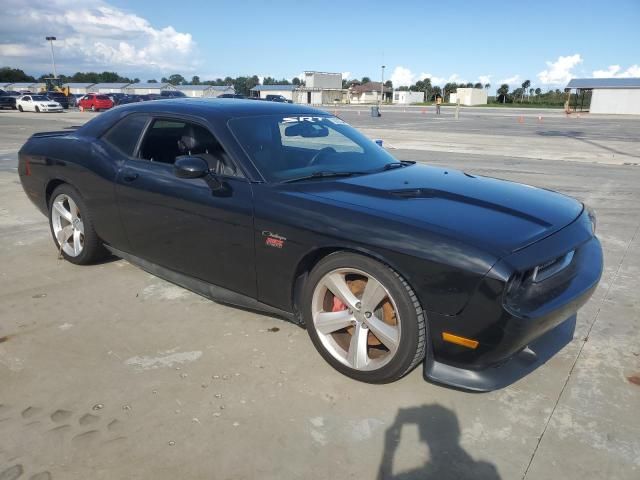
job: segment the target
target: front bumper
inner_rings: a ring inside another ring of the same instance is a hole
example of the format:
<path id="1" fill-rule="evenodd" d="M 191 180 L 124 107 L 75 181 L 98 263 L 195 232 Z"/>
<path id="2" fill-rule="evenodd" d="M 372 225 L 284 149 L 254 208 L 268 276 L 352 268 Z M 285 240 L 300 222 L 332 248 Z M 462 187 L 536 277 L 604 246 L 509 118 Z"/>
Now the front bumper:
<path id="1" fill-rule="evenodd" d="M 424 379 L 472 391 L 489 391 L 506 386 L 523 377 L 544 363 L 571 341 L 575 327 L 577 311 L 588 301 L 595 290 L 602 274 L 603 258 L 600 242 L 587 227 L 587 223 L 581 216 L 576 222 L 552 236 L 498 262 L 480 285 L 465 308 L 457 315 L 449 316 L 427 311 L 430 328 L 430 351 L 424 366 Z M 511 271 L 523 271 L 544 261 L 550 257 L 559 256 L 570 250 L 575 251 L 570 265 L 560 272 L 538 284 L 526 286 L 518 295 L 505 295 L 505 288 Z M 478 348 L 472 349 L 444 342 L 441 332 L 449 332 L 479 341 Z"/>

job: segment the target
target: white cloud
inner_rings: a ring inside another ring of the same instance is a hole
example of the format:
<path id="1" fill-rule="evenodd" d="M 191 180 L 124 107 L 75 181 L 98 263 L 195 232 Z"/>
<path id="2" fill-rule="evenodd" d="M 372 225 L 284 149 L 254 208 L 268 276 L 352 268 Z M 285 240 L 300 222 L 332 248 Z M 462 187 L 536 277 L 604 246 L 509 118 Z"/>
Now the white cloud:
<path id="1" fill-rule="evenodd" d="M 593 77 L 598 78 L 621 78 L 640 77 L 640 65 L 634 65 L 630 66 L 627 70 L 621 72 L 621 67 L 618 65 L 611 65 L 605 70 L 597 70 L 592 73 Z"/>
<path id="2" fill-rule="evenodd" d="M 135 14 L 112 6 L 101 0 L 95 0 L 90 7 L 68 0 L 31 0 L 26 8 L 19 0 L 5 0 L 3 11 L 3 34 L 0 43 L 0 56 L 11 56 L 13 65 L 18 63 L 21 68 L 39 69 L 49 71 L 49 49 L 41 26 L 46 26 L 46 33 L 57 37 L 55 44 L 56 61 L 61 71 L 68 74 L 82 69 L 110 70 L 161 71 L 168 74 L 176 71 L 191 72 L 197 64 L 196 45 L 190 33 L 178 32 L 171 26 L 154 27 L 148 20 Z"/>
<path id="3" fill-rule="evenodd" d="M 537 76 L 542 85 L 564 85 L 570 81 L 573 76 L 572 69 L 579 64 L 583 62 L 583 60 L 580 54 L 575 54 L 568 56 L 559 56 L 555 62 L 546 62 L 548 69 L 541 71 Z"/>
<path id="4" fill-rule="evenodd" d="M 352 75 L 350 71 L 346 71 L 348 72 L 342 72 L 342 79 L 344 80 L 348 80 L 352 78 Z"/>
<path id="5" fill-rule="evenodd" d="M 521 78 L 519 74 L 517 74 L 510 77 L 505 78 L 499 81 L 499 84 L 507 84 L 511 86 L 512 85 L 517 84 L 519 87 L 521 82 L 520 83 Z"/>
<path id="6" fill-rule="evenodd" d="M 394 87 L 409 86 L 415 83 L 415 74 L 412 73 L 411 70 L 402 66 L 396 66 L 390 78 L 392 82 Z"/>
<path id="7" fill-rule="evenodd" d="M 491 79 L 492 75 L 481 75 L 478 77 L 478 81 L 484 85 L 489 84 L 491 83 Z"/>

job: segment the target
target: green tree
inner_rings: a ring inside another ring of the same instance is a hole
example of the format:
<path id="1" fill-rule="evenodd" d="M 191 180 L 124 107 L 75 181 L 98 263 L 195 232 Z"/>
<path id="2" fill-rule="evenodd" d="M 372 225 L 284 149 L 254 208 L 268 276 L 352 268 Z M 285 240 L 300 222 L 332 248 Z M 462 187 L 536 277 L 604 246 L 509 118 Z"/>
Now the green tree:
<path id="1" fill-rule="evenodd" d="M 157 83 L 159 82 L 155 79 L 151 79 L 147 80 L 147 83 Z"/>
<path id="2" fill-rule="evenodd" d="M 178 74 L 174 74 L 170 75 L 167 81 L 171 84 L 174 85 L 182 85 L 186 84 L 186 80 L 182 75 Z"/>
<path id="3" fill-rule="evenodd" d="M 502 103 L 506 103 L 507 98 L 509 91 L 509 85 L 507 84 L 502 84 L 496 91 L 498 100 L 502 99 Z"/>
<path id="4" fill-rule="evenodd" d="M 540 88 L 536 88 L 535 90 L 535 94 L 538 95 L 540 95 L 542 92 Z"/>
<path id="5" fill-rule="evenodd" d="M 200 77 L 196 75 L 192 77 L 191 82 L 192 85 L 200 85 L 201 83 Z"/>
<path id="6" fill-rule="evenodd" d="M 486 83 L 484 86 L 485 90 L 486 88 L 488 91 L 491 86 L 491 84 L 490 83 Z"/>
<path id="7" fill-rule="evenodd" d="M 371 79 L 369 77 L 365 76 L 363 78 L 362 76 L 361 84 L 365 84 L 371 82 Z"/>
<path id="8" fill-rule="evenodd" d="M 478 89 L 482 89 L 483 87 L 482 83 L 478 82 L 474 85 L 474 88 Z"/>
<path id="9" fill-rule="evenodd" d="M 34 77 L 30 75 L 27 75 L 24 71 L 20 69 L 16 69 L 8 67 L 2 67 L 0 70 L 0 81 L 13 83 L 18 82 L 34 82 L 36 81 Z"/>
<path id="10" fill-rule="evenodd" d="M 384 86 L 389 88 L 393 88 L 393 84 L 391 80 L 387 80 L 384 84 Z"/>
<path id="11" fill-rule="evenodd" d="M 294 77 L 292 80 L 292 84 L 297 86 L 301 85 L 302 82 L 301 81 L 298 77 Z M 344 79 L 343 81 L 343 86 L 344 84 Z"/>
<path id="12" fill-rule="evenodd" d="M 525 94 L 529 88 L 531 84 L 530 80 L 525 80 L 521 85 L 522 89 L 521 99 L 521 103 Z"/>

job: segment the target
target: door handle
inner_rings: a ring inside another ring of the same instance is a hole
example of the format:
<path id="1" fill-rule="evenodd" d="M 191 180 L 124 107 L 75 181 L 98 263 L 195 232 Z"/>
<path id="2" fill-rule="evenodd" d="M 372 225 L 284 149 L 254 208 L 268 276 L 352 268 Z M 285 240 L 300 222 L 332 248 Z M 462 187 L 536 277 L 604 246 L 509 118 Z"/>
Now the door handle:
<path id="1" fill-rule="evenodd" d="M 131 172 L 125 172 L 123 175 L 123 180 L 127 182 L 131 182 L 136 180 L 137 179 L 139 175 L 137 173 Z"/>

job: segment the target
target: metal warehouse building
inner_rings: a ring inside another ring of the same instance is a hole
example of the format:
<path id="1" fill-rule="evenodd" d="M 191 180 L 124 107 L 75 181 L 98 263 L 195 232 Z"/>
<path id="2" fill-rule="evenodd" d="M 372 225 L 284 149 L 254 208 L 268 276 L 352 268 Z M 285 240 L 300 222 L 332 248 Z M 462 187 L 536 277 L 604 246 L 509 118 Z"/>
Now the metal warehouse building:
<path id="1" fill-rule="evenodd" d="M 176 90 L 175 86 L 169 83 L 131 83 L 133 84 L 128 84 L 124 90 L 124 93 L 141 95 L 152 94 L 159 94 L 163 91 L 172 90 Z"/>
<path id="2" fill-rule="evenodd" d="M 84 94 L 89 93 L 95 91 L 91 88 L 97 84 L 91 83 L 85 83 L 72 82 L 68 83 L 64 83 L 63 87 L 68 87 L 71 94 Z"/>
<path id="3" fill-rule="evenodd" d="M 235 88 L 232 86 L 223 86 L 201 85 L 179 85 L 174 88 L 182 92 L 189 97 L 209 97 L 207 98 L 217 97 L 223 94 L 235 94 Z"/>
<path id="4" fill-rule="evenodd" d="M 102 94 L 111 93 L 125 93 L 125 87 L 130 84 L 126 83 L 98 83 L 91 86 L 89 92 L 96 93 L 104 93 Z"/>
<path id="5" fill-rule="evenodd" d="M 586 92 L 591 91 L 591 98 L 589 110 L 592 113 L 615 114 L 635 114 L 640 115 L 640 78 L 589 78 L 585 79 L 572 79 L 565 88 L 576 91 L 576 101 L 580 102 L 579 98 Z"/>
<path id="6" fill-rule="evenodd" d="M 45 84 L 37 82 L 19 82 L 17 83 L 13 83 L 7 84 L 6 88 L 3 88 L 6 90 L 22 92 L 22 91 L 37 92 L 41 91 L 45 88 Z"/>

